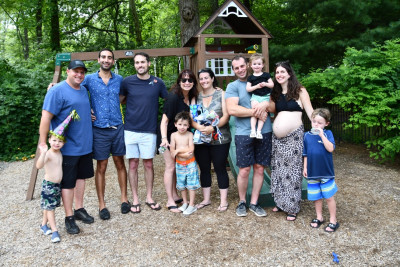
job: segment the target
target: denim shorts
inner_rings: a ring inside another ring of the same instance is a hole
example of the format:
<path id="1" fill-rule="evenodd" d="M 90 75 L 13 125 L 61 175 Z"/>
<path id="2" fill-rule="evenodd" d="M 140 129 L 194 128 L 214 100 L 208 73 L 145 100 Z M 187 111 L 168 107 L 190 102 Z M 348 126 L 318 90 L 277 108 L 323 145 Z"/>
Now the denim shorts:
<path id="1" fill-rule="evenodd" d="M 93 127 L 93 152 L 95 160 L 104 160 L 109 158 L 110 154 L 114 156 L 121 156 L 125 155 L 124 130 L 124 125 L 122 124 L 113 128 L 103 128 Z"/>
<path id="2" fill-rule="evenodd" d="M 176 162 L 176 169 L 177 183 L 176 188 L 181 191 L 186 189 L 191 190 L 195 190 L 199 188 L 200 188 L 199 173 L 198 167 L 196 161 L 194 160 L 187 164 L 183 164 Z"/>
<path id="3" fill-rule="evenodd" d="M 239 168 L 243 168 L 251 166 L 257 164 L 264 166 L 269 166 L 271 161 L 272 139 L 272 133 L 270 132 L 263 134 L 262 133 L 263 139 L 250 138 L 248 135 L 236 135 L 235 138 L 236 151 L 237 163 L 236 163 Z"/>
<path id="4" fill-rule="evenodd" d="M 308 182 L 307 190 L 308 194 L 308 200 L 314 201 L 316 200 L 323 199 L 323 198 L 327 199 L 331 197 L 336 193 L 338 189 L 334 179 L 330 179 L 312 180 L 307 180 Z"/>
<path id="5" fill-rule="evenodd" d="M 132 158 L 151 159 L 155 157 L 156 151 L 156 143 L 157 135 L 152 133 L 141 133 L 129 131 L 125 130 L 124 133 L 126 149 L 126 158 L 128 159 Z"/>

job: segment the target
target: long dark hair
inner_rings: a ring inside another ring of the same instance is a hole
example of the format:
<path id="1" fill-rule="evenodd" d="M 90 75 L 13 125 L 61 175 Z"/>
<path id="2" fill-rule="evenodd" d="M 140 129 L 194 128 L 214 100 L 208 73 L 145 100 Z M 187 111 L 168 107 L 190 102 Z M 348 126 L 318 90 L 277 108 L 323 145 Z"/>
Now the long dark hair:
<path id="1" fill-rule="evenodd" d="M 182 89 L 180 85 L 180 83 L 185 76 L 189 76 L 190 77 L 188 78 L 193 80 L 193 86 L 188 95 L 189 97 L 189 102 L 194 98 L 197 102 L 198 95 L 197 84 L 197 80 L 195 74 L 189 69 L 184 69 L 178 76 L 176 83 L 172 86 L 171 91 L 180 96 L 183 97 Z"/>
<path id="2" fill-rule="evenodd" d="M 198 79 L 201 73 L 208 73 L 211 79 L 213 79 L 213 86 L 214 88 L 218 86 L 218 81 L 216 80 L 214 72 L 213 73 L 212 69 L 208 68 L 204 68 L 198 71 Z"/>
<path id="3" fill-rule="evenodd" d="M 288 91 L 286 95 L 286 99 L 289 100 L 291 99 L 298 100 L 299 98 L 300 91 L 303 87 L 296 77 L 294 70 L 290 64 L 289 61 L 282 61 L 284 62 L 280 62 L 276 63 L 275 73 L 278 67 L 282 67 L 286 70 L 290 77 L 288 80 Z M 271 98 L 274 102 L 278 102 L 279 98 L 282 93 L 282 89 L 281 85 L 277 82 L 276 78 L 274 77 L 273 81 L 274 83 L 274 87 L 271 93 Z"/>

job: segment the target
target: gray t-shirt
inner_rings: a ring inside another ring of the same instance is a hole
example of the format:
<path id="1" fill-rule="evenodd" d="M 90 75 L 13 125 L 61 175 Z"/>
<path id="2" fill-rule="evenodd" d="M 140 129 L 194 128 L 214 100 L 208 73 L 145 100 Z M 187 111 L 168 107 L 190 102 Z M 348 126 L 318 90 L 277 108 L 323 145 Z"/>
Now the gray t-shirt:
<path id="1" fill-rule="evenodd" d="M 238 104 L 243 107 L 251 109 L 251 104 L 250 100 L 251 96 L 246 90 L 247 81 L 236 80 L 236 81 L 229 83 L 227 87 L 225 95 L 225 99 L 238 96 L 239 100 Z M 234 117 L 235 119 L 236 132 L 235 135 L 249 135 L 251 130 L 250 117 Z M 262 134 L 272 132 L 272 127 L 270 117 L 268 113 L 268 117 L 262 129 Z"/>

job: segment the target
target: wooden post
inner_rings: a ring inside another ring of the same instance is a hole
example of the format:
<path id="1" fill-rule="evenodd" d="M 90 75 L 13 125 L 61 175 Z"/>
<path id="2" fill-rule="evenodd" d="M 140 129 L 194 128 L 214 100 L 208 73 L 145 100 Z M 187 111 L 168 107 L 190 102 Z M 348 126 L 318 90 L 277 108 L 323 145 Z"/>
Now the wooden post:
<path id="1" fill-rule="evenodd" d="M 32 167 L 30 180 L 27 192 L 26 199 L 27 200 L 32 200 L 36 183 L 37 178 L 38 170 L 36 167 L 36 162 L 40 155 L 38 146 L 35 154 L 34 163 Z M 52 81 L 53 83 L 57 83 L 60 81 L 61 71 L 61 67 L 60 65 L 56 65 L 55 70 Z M 39 145 L 39 141 L 38 139 L 38 143 Z"/>

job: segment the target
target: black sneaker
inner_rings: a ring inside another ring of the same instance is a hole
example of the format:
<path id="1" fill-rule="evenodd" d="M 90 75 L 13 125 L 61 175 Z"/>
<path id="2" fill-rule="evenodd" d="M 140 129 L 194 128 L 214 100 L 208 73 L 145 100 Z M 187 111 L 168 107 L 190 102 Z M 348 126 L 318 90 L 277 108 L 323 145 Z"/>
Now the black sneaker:
<path id="1" fill-rule="evenodd" d="M 122 214 L 126 214 L 130 212 L 130 210 L 131 206 L 129 202 L 130 201 L 121 203 L 121 212 Z"/>
<path id="2" fill-rule="evenodd" d="M 69 217 L 65 217 L 65 225 L 67 233 L 72 234 L 78 234 L 80 231 L 79 227 L 76 225 L 74 216 L 67 216 Z"/>
<path id="3" fill-rule="evenodd" d="M 86 210 L 83 208 L 81 208 L 77 210 L 74 210 L 74 216 L 76 220 L 81 220 L 83 223 L 90 224 L 94 222 L 94 218 L 88 214 Z"/>
<path id="4" fill-rule="evenodd" d="M 107 208 L 103 208 L 100 212 L 99 210 L 99 215 L 102 220 L 106 220 L 110 219 L 110 214 Z"/>

